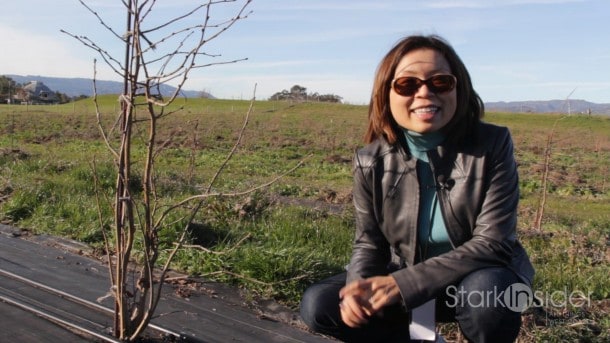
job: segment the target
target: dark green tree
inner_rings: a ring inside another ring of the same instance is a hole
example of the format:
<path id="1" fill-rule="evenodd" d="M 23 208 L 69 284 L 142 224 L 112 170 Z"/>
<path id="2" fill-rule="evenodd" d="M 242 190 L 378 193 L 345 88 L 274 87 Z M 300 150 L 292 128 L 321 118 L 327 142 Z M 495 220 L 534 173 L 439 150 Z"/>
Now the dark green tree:
<path id="1" fill-rule="evenodd" d="M 2 75 L 1 77 L 0 75 L 0 98 L 2 102 L 6 103 L 10 99 L 12 99 L 12 97 L 15 93 L 18 85 L 12 78 Z"/>

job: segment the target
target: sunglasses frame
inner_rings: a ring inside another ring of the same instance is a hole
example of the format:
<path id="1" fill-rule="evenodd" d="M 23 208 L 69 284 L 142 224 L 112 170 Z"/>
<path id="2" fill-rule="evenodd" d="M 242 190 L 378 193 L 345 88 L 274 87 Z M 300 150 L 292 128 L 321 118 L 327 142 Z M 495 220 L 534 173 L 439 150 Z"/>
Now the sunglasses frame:
<path id="1" fill-rule="evenodd" d="M 426 85 L 430 91 L 437 94 L 441 94 L 449 92 L 455 89 L 457 85 L 457 79 L 454 75 L 450 74 L 438 74 L 432 76 L 427 79 L 423 80 L 419 78 L 412 76 L 405 76 L 394 78 L 391 82 L 391 88 L 398 94 L 402 96 L 412 96 L 424 85 Z M 417 86 L 412 93 L 404 94 L 397 89 L 395 85 L 397 80 L 405 78 L 415 79 Z M 450 77 L 453 81 L 450 88 L 445 90 L 440 89 L 433 84 L 432 80 L 439 77 Z"/>

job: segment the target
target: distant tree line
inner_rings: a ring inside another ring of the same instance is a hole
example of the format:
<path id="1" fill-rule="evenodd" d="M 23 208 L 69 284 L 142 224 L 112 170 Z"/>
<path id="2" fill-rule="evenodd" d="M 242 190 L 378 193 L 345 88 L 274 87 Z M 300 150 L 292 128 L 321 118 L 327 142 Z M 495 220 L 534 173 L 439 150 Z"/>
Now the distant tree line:
<path id="1" fill-rule="evenodd" d="M 285 89 L 280 92 L 277 92 L 270 97 L 269 100 L 282 101 L 280 100 L 289 101 L 308 101 L 321 102 L 342 103 L 342 97 L 334 94 L 320 94 L 317 92 L 311 93 L 307 93 L 307 88 L 303 87 L 299 85 L 294 85 L 288 90 Z"/>
<path id="2" fill-rule="evenodd" d="M 0 74 L 0 103 L 4 104 L 11 103 L 15 103 L 25 101 L 27 101 L 30 95 L 25 92 L 24 87 L 25 85 L 16 82 L 11 78 Z M 83 95 L 73 98 L 61 92 L 55 91 L 50 98 L 54 99 L 53 103 L 57 103 L 61 104 L 70 102 L 71 101 L 85 98 L 87 97 Z"/>

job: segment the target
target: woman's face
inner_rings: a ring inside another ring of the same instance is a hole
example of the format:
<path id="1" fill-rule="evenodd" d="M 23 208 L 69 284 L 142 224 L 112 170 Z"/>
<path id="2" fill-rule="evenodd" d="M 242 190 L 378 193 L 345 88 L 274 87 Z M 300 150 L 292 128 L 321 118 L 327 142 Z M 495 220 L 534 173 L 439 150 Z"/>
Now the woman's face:
<path id="1" fill-rule="evenodd" d="M 403 128 L 420 133 L 425 133 L 437 131 L 446 125 L 455 115 L 457 104 L 456 88 L 444 93 L 434 93 L 427 85 L 423 85 L 411 96 L 404 96 L 391 89 L 389 97 L 391 113 L 396 122 Z M 450 66 L 444 57 L 434 49 L 422 48 L 410 52 L 403 56 L 396 69 L 394 78 L 409 76 L 425 80 L 435 75 L 451 74 Z"/>

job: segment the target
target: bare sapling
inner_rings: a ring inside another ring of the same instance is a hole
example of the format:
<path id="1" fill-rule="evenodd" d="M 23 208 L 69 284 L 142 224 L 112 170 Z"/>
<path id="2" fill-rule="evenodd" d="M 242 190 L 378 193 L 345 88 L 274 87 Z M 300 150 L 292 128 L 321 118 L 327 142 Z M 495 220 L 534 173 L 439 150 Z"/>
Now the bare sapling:
<path id="1" fill-rule="evenodd" d="M 270 185 L 286 174 L 297 168 L 300 164 L 269 182 L 249 189 L 229 194 L 214 194 L 212 186 L 238 147 L 254 103 L 256 88 L 237 141 L 224 162 L 203 192 L 172 203 L 163 202 L 155 187 L 155 161 L 163 149 L 163 144 L 158 143 L 157 134 L 161 119 L 178 111 L 180 107 L 169 107 L 178 97 L 190 73 L 197 69 L 220 64 L 235 63 L 241 60 L 217 61 L 218 56 L 203 52 L 204 45 L 217 38 L 237 22 L 248 17 L 247 7 L 252 0 L 210 0 L 195 4 L 180 15 L 165 19 L 155 0 L 123 0 L 126 17 L 125 28 L 120 30 L 111 27 L 106 20 L 83 1 L 78 1 L 99 20 L 100 25 L 124 46 L 124 56 L 116 57 L 90 38 L 62 31 L 98 53 L 104 63 L 123 80 L 123 90 L 119 98 L 120 107 L 113 124 L 104 123 L 96 92 L 94 97 L 98 124 L 102 138 L 114 159 L 117 172 L 113 203 L 113 227 L 111 232 L 105 232 L 111 288 L 115 308 L 114 335 L 122 341 L 132 341 L 138 338 L 150 322 L 160 298 L 161 288 L 172 259 L 187 237 L 188 229 L 206 198 L 214 196 L 234 196 L 247 194 Z M 169 214 L 178 209 L 187 210 L 183 215 L 184 229 L 162 266 L 158 266 L 160 249 L 159 232 L 169 226 Z M 212 9 L 232 2 L 236 12 L 229 20 L 212 21 Z M 162 94 L 161 86 L 171 81 L 176 88 L 172 95 Z M 145 132 L 143 142 L 133 139 L 136 126 L 139 133 Z M 94 62 L 94 88 L 97 69 Z M 140 191 L 133 192 L 135 182 Z M 104 220 L 100 214 L 100 223 L 103 228 Z M 135 172 L 134 165 L 143 166 Z M 137 254 L 137 268 L 133 263 Z"/>
<path id="2" fill-rule="evenodd" d="M 542 231 L 542 223 L 547 200 L 548 190 L 549 176 L 551 168 L 551 162 L 553 142 L 554 137 L 557 125 L 559 121 L 566 117 L 561 117 L 555 121 L 551 130 L 547 137 L 546 146 L 545 144 L 544 154 L 543 171 L 541 179 L 541 185 L 540 198 L 534 221 L 534 226 L 533 228 L 537 231 Z"/>

